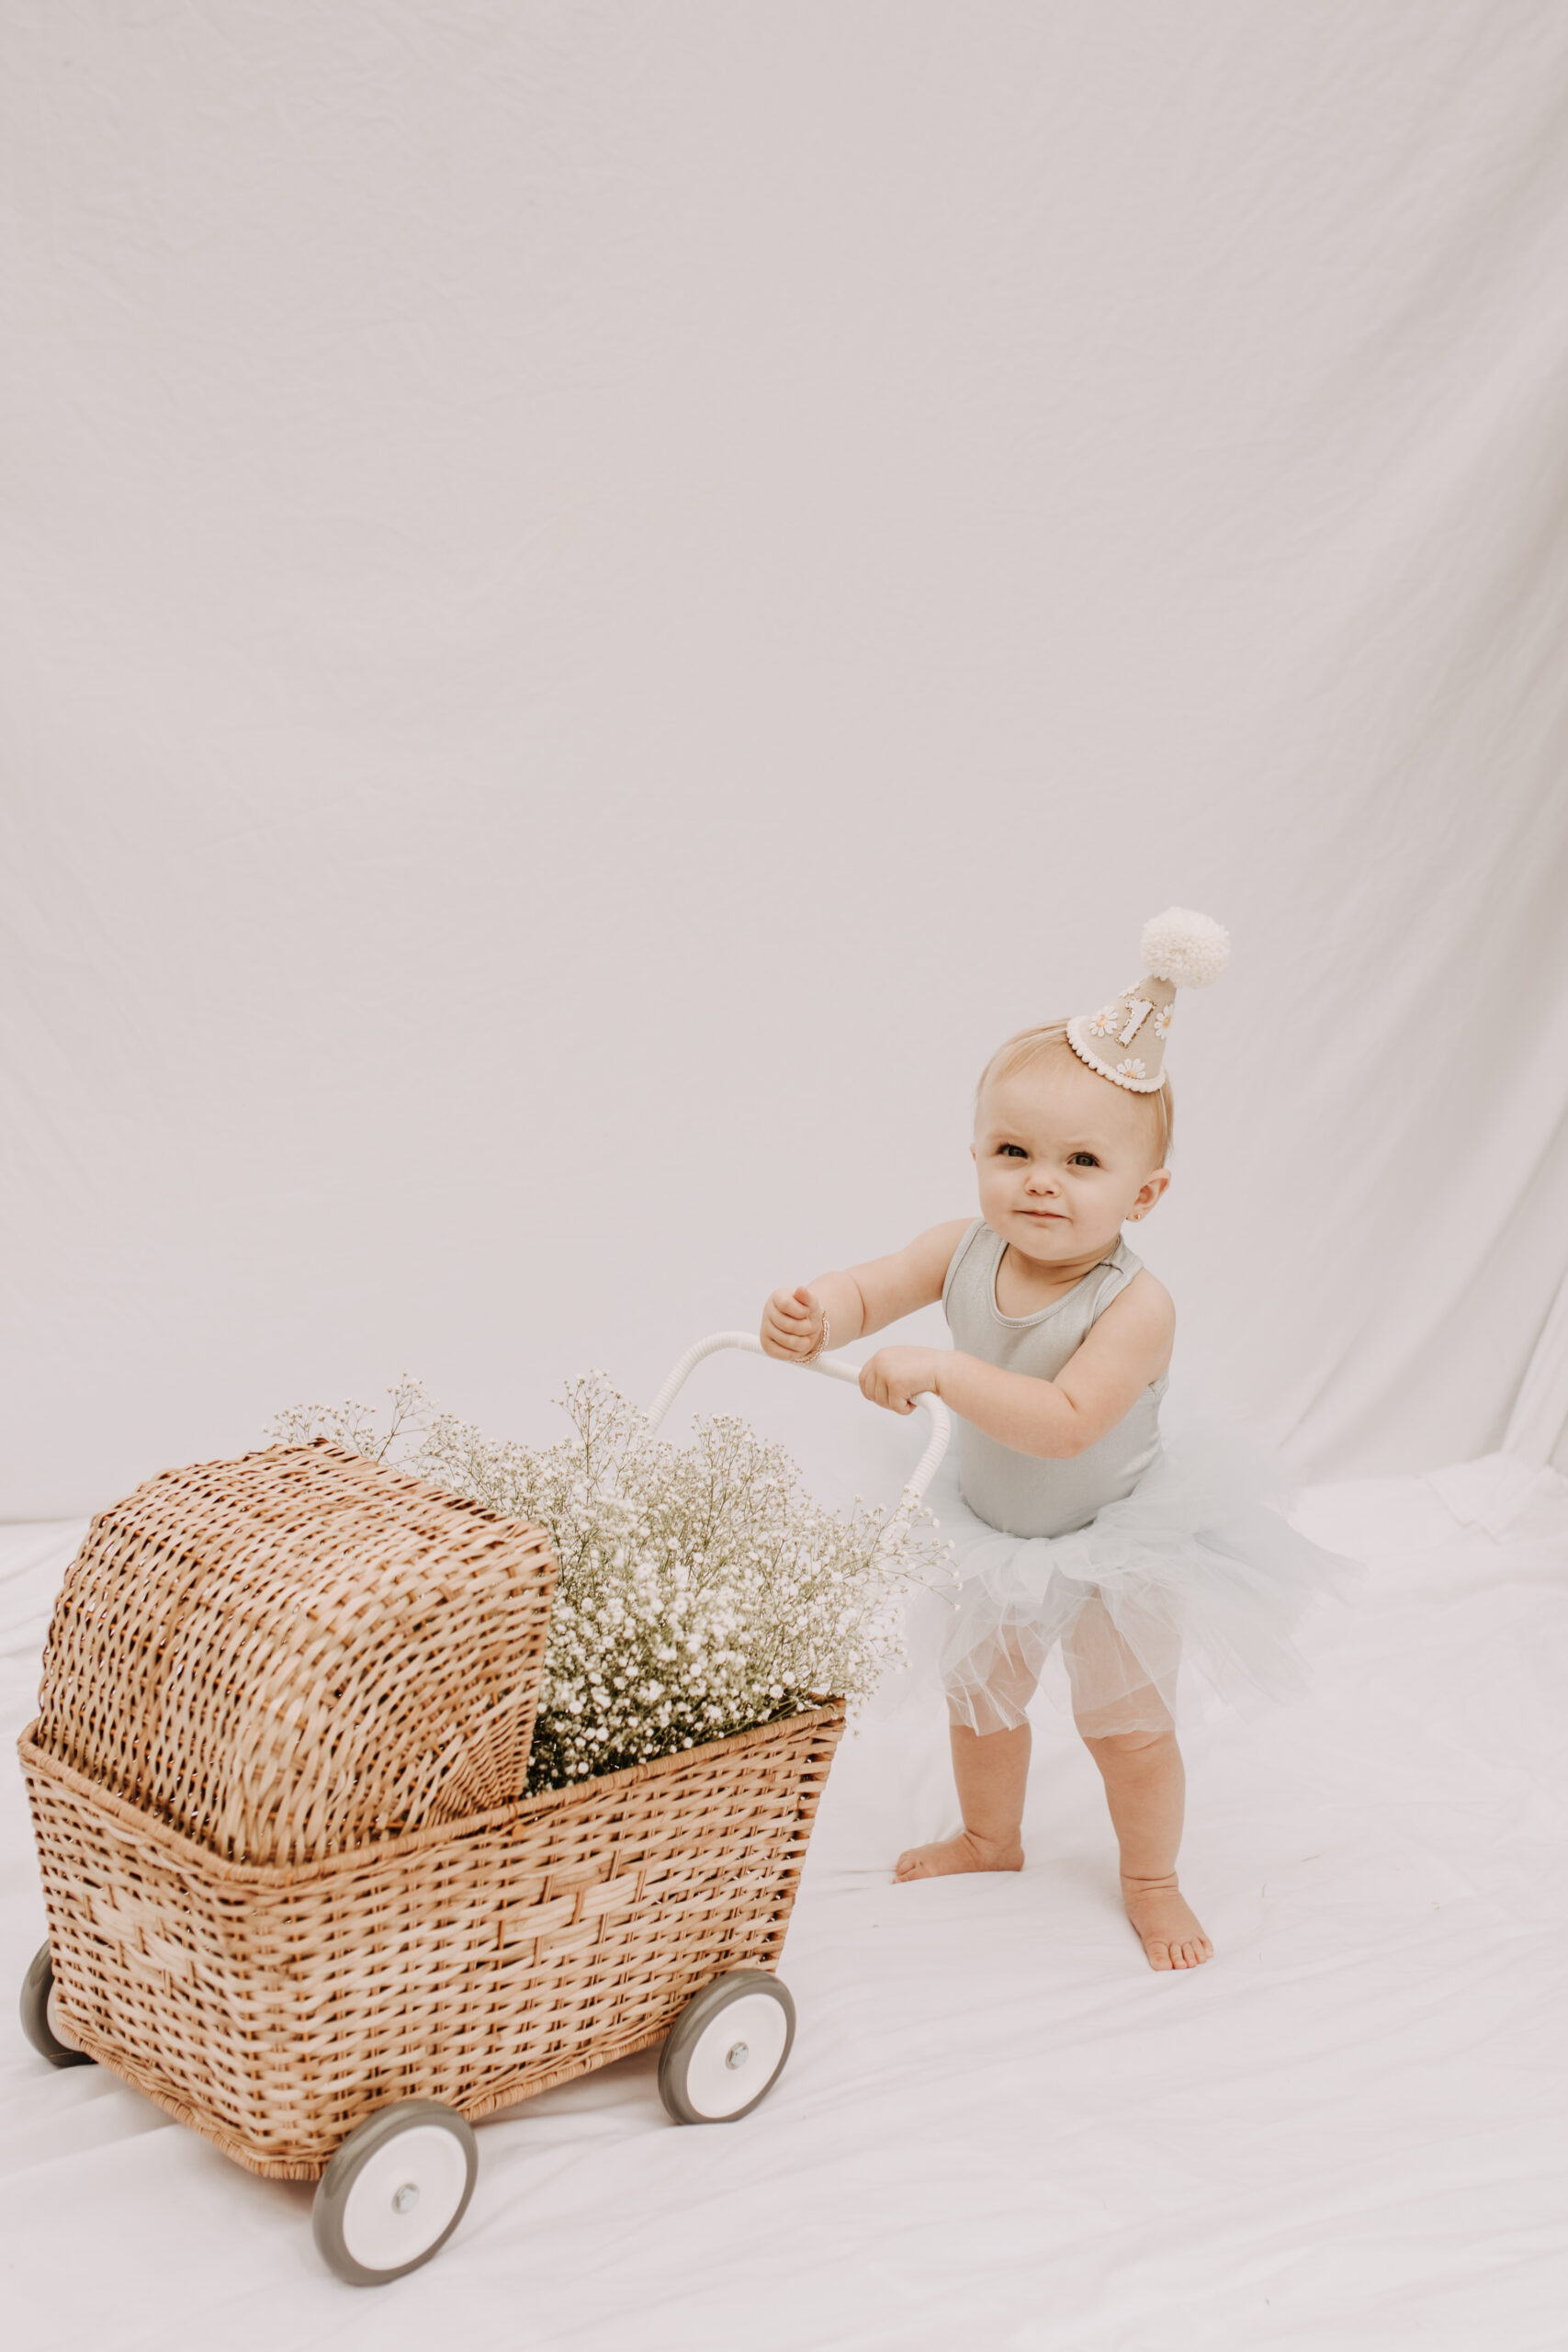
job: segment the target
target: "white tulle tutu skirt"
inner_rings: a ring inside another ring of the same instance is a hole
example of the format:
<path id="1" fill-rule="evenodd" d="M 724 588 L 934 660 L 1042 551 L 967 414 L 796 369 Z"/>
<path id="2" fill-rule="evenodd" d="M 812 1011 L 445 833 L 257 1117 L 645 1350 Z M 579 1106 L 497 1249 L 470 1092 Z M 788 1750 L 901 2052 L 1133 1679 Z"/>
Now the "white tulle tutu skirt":
<path id="1" fill-rule="evenodd" d="M 1239 1706 L 1292 1696 L 1304 1678 L 1292 1632 L 1317 1593 L 1340 1590 L 1359 1564 L 1325 1551 L 1292 1527 L 1280 1510 L 1289 1488 L 1277 1464 L 1232 1430 L 1199 1426 L 1166 1441 L 1162 1454 L 1128 1498 L 1105 1505 L 1086 1527 L 1056 1537 L 1021 1538 L 996 1530 L 964 1504 L 951 1459 L 928 1496 L 959 1580 L 951 1608 L 928 1614 L 924 1647 L 939 1673 L 953 1721 L 983 1735 L 1021 1724 L 1052 1652 L 1059 1647 L 1074 1716 L 1088 1736 L 1161 1730 L 1217 1701 Z"/>

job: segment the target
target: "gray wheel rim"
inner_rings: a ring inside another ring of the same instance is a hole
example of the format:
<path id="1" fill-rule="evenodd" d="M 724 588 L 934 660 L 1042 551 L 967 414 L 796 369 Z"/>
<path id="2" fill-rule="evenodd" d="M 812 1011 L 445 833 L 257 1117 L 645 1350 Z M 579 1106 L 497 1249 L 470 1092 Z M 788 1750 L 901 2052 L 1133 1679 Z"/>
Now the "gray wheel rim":
<path id="1" fill-rule="evenodd" d="M 355 2286 L 377 2286 L 389 2283 L 428 2263 L 447 2243 L 467 2211 L 477 2177 L 478 2150 L 471 2126 L 456 2110 L 432 2100 L 407 2100 L 380 2110 L 356 2128 L 335 2152 L 317 2187 L 312 2208 L 312 2229 L 319 2252 L 339 2278 Z M 381 2150 L 413 2128 L 433 2126 L 447 2132 L 462 2149 L 467 2177 L 459 2202 L 440 2234 L 406 2263 L 384 2268 L 369 2268 L 355 2258 L 344 2239 L 344 2218 L 350 2194 L 365 2167 Z"/>
<path id="2" fill-rule="evenodd" d="M 88 2052 L 61 2041 L 50 2020 L 50 1998 L 54 1986 L 51 1949 L 47 1940 L 35 1955 L 24 1977 L 19 2002 L 20 2023 L 28 2041 L 50 2064 L 59 2069 L 96 2064 Z"/>
<path id="3" fill-rule="evenodd" d="M 773 2089 L 789 2060 L 795 2031 L 795 2007 L 786 1986 L 769 1972 L 745 1968 L 726 1973 L 694 1996 L 679 2017 L 661 2051 L 659 2073 L 659 2092 L 668 2113 L 677 2124 L 709 2125 L 735 2122 L 750 2114 Z M 783 2049 L 765 2081 L 749 2101 L 726 2115 L 715 2116 L 697 2111 L 686 2095 L 686 2068 L 696 2043 L 721 2011 L 745 1996 L 761 1994 L 773 1997 L 785 2013 L 786 2031 Z"/>

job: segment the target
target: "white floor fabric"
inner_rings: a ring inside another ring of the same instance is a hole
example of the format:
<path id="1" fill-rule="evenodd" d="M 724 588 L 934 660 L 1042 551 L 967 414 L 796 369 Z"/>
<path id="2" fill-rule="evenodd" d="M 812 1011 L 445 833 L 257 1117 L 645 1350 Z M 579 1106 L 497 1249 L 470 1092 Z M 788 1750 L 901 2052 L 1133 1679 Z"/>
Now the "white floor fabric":
<path id="1" fill-rule="evenodd" d="M 1560 1830 L 1568 1650 L 1568 1484 L 1496 1455 L 1438 1475 L 1311 1489 L 1300 1515 L 1316 1539 L 1370 1561 L 1356 1605 L 1314 1621 L 1313 1695 L 1257 1724 L 1215 1726 L 1190 1744 L 1190 1826 L 1182 1870 L 1218 1952 L 1192 1975 L 1150 1973 L 1121 1918 L 1098 1784 L 1069 1728 L 1042 1709 L 1026 1872 L 894 1889 L 886 1867 L 897 1846 L 950 1822 L 941 1727 L 920 1709 L 891 1709 L 840 1751 L 782 1968 L 801 2012 L 795 2058 L 770 2102 L 739 2128 L 674 2130 L 658 2104 L 653 2057 L 626 2063 L 482 2125 L 480 2183 L 460 2233 L 430 2268 L 386 2290 L 352 2290 L 322 2271 L 309 2234 L 310 2190 L 255 2181 L 96 2069 L 55 2073 L 4 2032 L 5 2305 L 14 2342 L 118 2347 L 426 2346 L 445 2330 L 478 2352 L 754 2352 L 971 2346 L 1107 2352 L 1258 2352 L 1268 2346 L 1517 2351 L 1568 2343 L 1563 1988 L 1568 1897 Z M 79 1527 L 0 1530 L 4 1702 L 14 1730 L 28 1718 L 49 1602 Z M 15 1985 L 43 1931 L 25 1804 L 16 1772 L 4 1779 L 4 1962 Z"/>

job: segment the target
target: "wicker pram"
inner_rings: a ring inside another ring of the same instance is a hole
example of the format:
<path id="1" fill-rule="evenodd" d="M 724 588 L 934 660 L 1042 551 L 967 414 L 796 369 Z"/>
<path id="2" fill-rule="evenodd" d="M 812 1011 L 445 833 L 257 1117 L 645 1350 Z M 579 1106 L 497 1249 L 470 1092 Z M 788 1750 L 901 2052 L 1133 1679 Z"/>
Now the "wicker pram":
<path id="1" fill-rule="evenodd" d="M 380 1464 L 318 1442 L 164 1474 L 96 1518 L 61 1591 L 51 1627 L 38 1718 L 21 1739 L 50 1930 L 23 1990 L 23 2023 L 55 2064 L 102 2063 L 253 2172 L 318 2181 L 317 2243 L 340 2277 L 377 2284 L 427 2261 L 460 2220 L 476 2176 L 472 2120 L 661 2040 L 660 2094 L 677 2121 L 730 2120 L 750 2111 L 779 2076 L 794 2036 L 794 2007 L 774 1972 L 845 1710 L 839 1700 L 726 1739 L 529 1798 L 523 1791 L 556 1568 L 543 1535 Z M 660 1416 L 694 1361 L 738 1335 L 716 1335 L 683 1358 L 653 1412 Z M 907 1498 L 924 1488 L 946 1434 L 934 1398 L 933 1438 Z"/>

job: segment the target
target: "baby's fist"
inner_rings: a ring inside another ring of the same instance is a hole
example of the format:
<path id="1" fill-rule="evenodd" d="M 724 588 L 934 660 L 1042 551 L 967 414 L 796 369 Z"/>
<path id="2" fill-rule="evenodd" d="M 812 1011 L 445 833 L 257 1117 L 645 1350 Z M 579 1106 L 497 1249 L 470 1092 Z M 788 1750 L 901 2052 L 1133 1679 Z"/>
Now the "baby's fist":
<path id="1" fill-rule="evenodd" d="M 824 1329 L 823 1312 L 818 1299 L 804 1284 L 792 1291 L 779 1288 L 767 1300 L 759 1334 L 765 1352 L 775 1357 L 795 1361 L 811 1355 L 820 1343 Z"/>
<path id="2" fill-rule="evenodd" d="M 893 1346 L 877 1351 L 860 1370 L 859 1384 L 863 1394 L 869 1401 L 906 1416 L 914 1410 L 914 1398 L 923 1392 L 937 1392 L 939 1374 L 939 1351 L 929 1349 Z"/>

